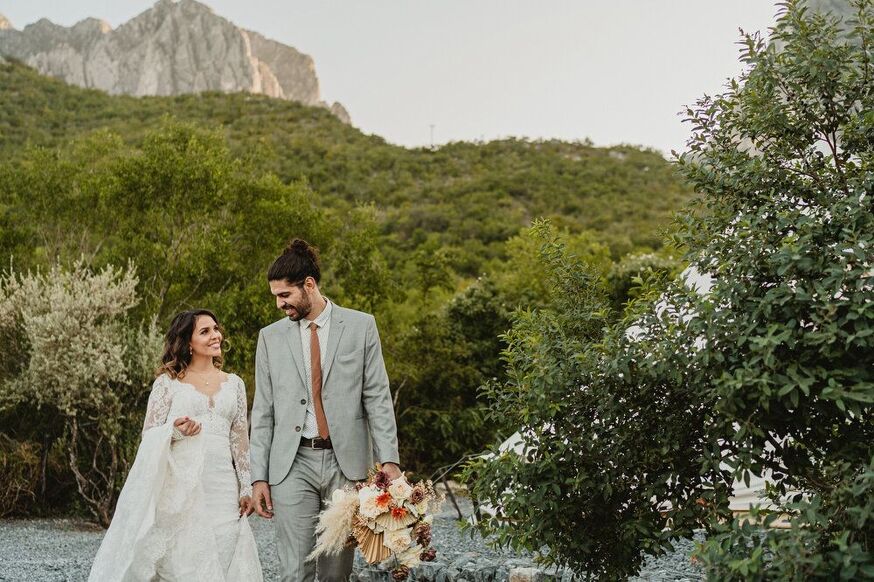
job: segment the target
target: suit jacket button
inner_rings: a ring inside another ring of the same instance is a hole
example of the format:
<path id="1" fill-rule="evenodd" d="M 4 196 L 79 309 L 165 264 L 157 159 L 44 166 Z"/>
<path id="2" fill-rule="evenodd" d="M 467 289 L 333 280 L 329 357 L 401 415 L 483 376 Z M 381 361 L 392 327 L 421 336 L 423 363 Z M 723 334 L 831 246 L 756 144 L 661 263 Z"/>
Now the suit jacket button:
<path id="1" fill-rule="evenodd" d="M 300 405 L 305 405 L 306 403 L 306 399 L 301 399 L 300 403 L 302 404 Z"/>
<path id="2" fill-rule="evenodd" d="M 296 432 L 300 432 L 301 431 L 301 427 L 300 426 L 296 426 L 295 429 Z"/>

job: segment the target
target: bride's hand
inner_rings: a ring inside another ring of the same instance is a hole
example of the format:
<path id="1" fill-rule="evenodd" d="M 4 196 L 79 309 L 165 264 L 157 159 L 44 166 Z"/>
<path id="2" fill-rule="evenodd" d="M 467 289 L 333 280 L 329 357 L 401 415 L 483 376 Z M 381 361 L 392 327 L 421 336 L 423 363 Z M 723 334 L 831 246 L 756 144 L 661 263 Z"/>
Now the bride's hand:
<path id="1" fill-rule="evenodd" d="M 174 421 L 174 426 L 185 436 L 193 436 L 199 433 L 201 429 L 201 424 L 186 416 L 178 418 Z"/>
<path id="2" fill-rule="evenodd" d="M 255 506 L 250 496 L 245 496 L 240 498 L 239 502 L 240 510 L 240 518 L 244 515 L 247 516 L 251 515 L 255 511 Z"/>

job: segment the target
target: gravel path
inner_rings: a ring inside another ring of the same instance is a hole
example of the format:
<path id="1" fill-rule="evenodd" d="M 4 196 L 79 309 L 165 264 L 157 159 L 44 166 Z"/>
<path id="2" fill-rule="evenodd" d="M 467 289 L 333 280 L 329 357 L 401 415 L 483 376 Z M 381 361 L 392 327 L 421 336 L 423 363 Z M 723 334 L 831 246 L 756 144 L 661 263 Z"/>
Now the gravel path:
<path id="1" fill-rule="evenodd" d="M 0 520 L 0 580 L 20 582 L 76 582 L 86 580 L 92 560 L 103 536 L 104 531 L 82 521 L 43 519 L 39 520 Z M 479 536 L 471 537 L 459 531 L 456 524 L 457 513 L 448 502 L 434 522 L 434 544 L 439 550 L 438 562 L 453 572 L 490 568 L 498 579 L 504 579 L 509 568 L 532 566 L 530 560 L 526 557 L 488 547 Z M 692 541 L 680 543 L 675 553 L 647 562 L 637 580 L 658 581 L 697 581 L 703 578 L 700 570 L 690 563 L 689 556 L 692 550 Z M 278 565 L 272 522 L 253 517 L 251 521 L 258 544 L 266 581 L 278 581 Z M 470 515 L 471 507 L 467 500 L 460 499 L 460 506 L 465 515 Z"/>

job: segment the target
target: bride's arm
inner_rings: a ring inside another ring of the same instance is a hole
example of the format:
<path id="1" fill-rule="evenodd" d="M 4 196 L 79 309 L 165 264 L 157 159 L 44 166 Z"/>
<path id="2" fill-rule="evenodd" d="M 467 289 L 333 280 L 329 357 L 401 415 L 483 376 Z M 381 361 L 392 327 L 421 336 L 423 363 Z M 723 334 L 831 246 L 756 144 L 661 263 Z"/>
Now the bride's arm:
<path id="1" fill-rule="evenodd" d="M 167 422 L 172 403 L 172 398 L 169 387 L 169 382 L 164 374 L 155 379 L 149 399 L 143 429 L 143 433 L 152 428 L 163 426 Z M 177 426 L 173 426 L 172 441 L 180 440 L 185 436 Z"/>
<path id="2" fill-rule="evenodd" d="M 231 426 L 230 439 L 232 456 L 240 486 L 240 497 L 251 497 L 252 493 L 250 459 L 250 452 L 248 432 L 246 392 L 244 382 L 240 378 L 237 389 L 237 411 Z"/>
<path id="3" fill-rule="evenodd" d="M 166 423 L 172 403 L 168 384 L 165 380 L 165 376 L 162 375 L 155 379 L 148 401 L 147 410 L 144 422 L 143 432 Z"/>

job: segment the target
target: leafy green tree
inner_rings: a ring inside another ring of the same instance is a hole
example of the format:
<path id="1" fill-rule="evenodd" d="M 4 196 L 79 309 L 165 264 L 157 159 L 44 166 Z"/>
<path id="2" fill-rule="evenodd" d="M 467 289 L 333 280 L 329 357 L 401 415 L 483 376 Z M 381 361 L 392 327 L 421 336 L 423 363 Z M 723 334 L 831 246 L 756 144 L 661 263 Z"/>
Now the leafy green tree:
<path id="1" fill-rule="evenodd" d="M 711 470 L 702 471 L 700 459 L 716 441 L 706 431 L 710 409 L 700 402 L 700 387 L 687 382 L 688 352 L 634 340 L 624 333 L 624 325 L 615 326 L 601 272 L 575 256 L 547 223 L 539 223 L 528 234 L 540 245 L 540 265 L 552 299 L 543 307 L 517 311 L 505 340 L 505 378 L 485 385 L 482 392 L 489 406 L 489 418 L 506 434 L 519 431 L 524 453 L 493 451 L 472 463 L 465 469 L 474 497 L 494 508 L 494 515 L 485 515 L 478 525 L 485 534 L 494 534 L 498 543 L 535 552 L 549 548 L 543 559 L 595 577 L 620 578 L 636 572 L 643 560 L 642 551 L 658 554 L 671 548 L 671 541 L 686 535 L 703 520 L 708 508 L 691 493 L 729 478 Z M 647 362 L 661 362 L 656 368 Z"/>
<path id="2" fill-rule="evenodd" d="M 549 305 L 553 299 L 554 286 L 549 277 L 549 269 L 544 265 L 541 250 L 542 242 L 537 234 L 543 229 L 540 225 L 533 228 L 522 229 L 521 233 L 507 241 L 505 254 L 507 258 L 490 263 L 488 272 L 511 310 L 520 309 L 526 310 Z M 566 229 L 554 228 L 551 232 L 567 251 L 580 261 L 588 265 L 600 282 L 610 270 L 612 263 L 609 247 L 593 232 L 573 233 Z"/>
<path id="3" fill-rule="evenodd" d="M 856 18 L 842 26 L 831 16 L 806 12 L 803 2 L 787 2 L 768 46 L 757 36 L 747 36 L 744 58 L 751 68 L 726 94 L 699 102 L 689 113 L 696 130 L 688 152 L 680 158 L 680 170 L 704 196 L 705 217 L 690 220 L 681 236 L 695 252 L 699 268 L 712 271 L 717 281 L 711 294 L 700 302 L 703 342 L 702 364 L 708 367 L 727 452 L 737 475 L 769 473 L 775 503 L 798 522 L 789 532 L 761 532 L 735 524 L 718 530 L 701 553 L 710 575 L 719 579 L 849 579 L 874 577 L 874 527 L 871 482 L 874 388 L 874 206 L 872 202 L 874 146 L 874 71 L 870 51 L 874 43 L 874 8 L 869 1 L 856 2 Z M 786 494 L 794 492 L 788 504 L 780 503 Z"/>
<path id="4" fill-rule="evenodd" d="M 872 10 L 870 2 L 857 2 L 857 19 L 842 30 L 831 17 L 807 12 L 802 3 L 787 2 L 770 43 L 748 35 L 743 58 L 750 68 L 721 95 L 703 99 L 688 112 L 695 131 L 678 168 L 702 195 L 700 208 L 686 214 L 675 242 L 695 268 L 667 286 L 644 286 L 618 327 L 605 324 L 605 303 L 594 274 L 569 256 L 546 232 L 540 235 L 552 285 L 562 290 L 548 309 L 518 315 L 508 336 L 507 381 L 485 387 L 493 418 L 521 431 L 525 455 L 495 454 L 470 466 L 474 496 L 493 505 L 498 513 L 480 524 L 501 542 L 535 551 L 547 546 L 546 561 L 569 565 L 578 572 L 605 578 L 623 578 L 637 571 L 644 553 L 660 554 L 676 539 L 704 526 L 710 537 L 697 553 L 711 579 L 853 579 L 874 577 L 872 498 L 874 371 L 874 223 L 872 155 Z M 754 512 L 763 525 L 733 518 L 727 506 L 733 480 L 766 476 L 773 507 Z M 786 530 L 764 528 L 780 515 L 789 516 L 793 526 Z M 695 271 L 712 276 L 712 285 L 693 284 Z"/>
<path id="5" fill-rule="evenodd" d="M 617 313 L 621 313 L 627 305 L 639 296 L 647 287 L 646 283 L 654 277 L 659 278 L 675 278 L 681 269 L 681 262 L 666 252 L 656 253 L 631 254 L 612 264 L 606 278 L 608 291 L 612 307 Z"/>
<path id="6" fill-rule="evenodd" d="M 416 471 L 429 472 L 436 467 L 449 464 L 492 443 L 498 436 L 498 424 L 488 418 L 486 406 L 477 397 L 477 388 L 485 383 L 502 380 L 505 375 L 500 356 L 505 346 L 502 336 L 510 327 L 512 312 L 517 309 L 536 308 L 552 302 L 548 273 L 541 262 L 538 241 L 524 233 L 507 241 L 506 260 L 494 260 L 487 266 L 487 273 L 446 298 L 445 289 L 459 283 L 449 264 L 462 251 L 437 247 L 435 242 L 421 247 L 413 256 L 415 273 L 431 275 L 432 284 L 420 294 L 409 294 L 406 307 L 420 308 L 416 314 L 405 316 L 413 322 L 401 328 L 390 344 L 391 360 L 404 457 Z M 609 249 L 591 233 L 573 234 L 565 230 L 556 236 L 598 270 L 599 277 L 610 268 Z M 441 447 L 431 445 L 435 437 L 440 439 Z M 430 254 L 423 251 L 430 247 L 434 250 Z"/>
<path id="7" fill-rule="evenodd" d="M 307 200 L 308 191 L 300 186 L 285 186 L 273 178 L 250 175 L 230 154 L 221 136 L 168 120 L 161 128 L 147 135 L 140 149 L 127 148 L 117 137 L 104 133 L 94 134 L 61 151 L 38 149 L 18 166 L 7 168 L 3 187 L 5 198 L 19 201 L 4 227 L 15 233 L 20 251 L 13 259 L 24 267 L 46 265 L 57 259 L 69 264 L 81 258 L 96 266 L 133 260 L 138 266 L 144 300 L 140 313 L 157 314 L 162 321 L 211 289 L 228 288 L 241 273 L 240 266 L 266 256 L 266 240 L 277 246 L 290 228 L 307 236 L 323 222 Z"/>

